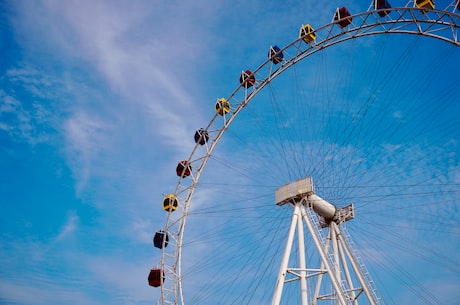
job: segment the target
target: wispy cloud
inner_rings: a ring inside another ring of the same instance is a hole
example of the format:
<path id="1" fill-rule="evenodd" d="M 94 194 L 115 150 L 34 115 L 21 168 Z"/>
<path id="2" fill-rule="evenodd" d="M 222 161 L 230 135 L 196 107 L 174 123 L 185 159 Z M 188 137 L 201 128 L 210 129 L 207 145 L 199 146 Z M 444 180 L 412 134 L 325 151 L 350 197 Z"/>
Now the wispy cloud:
<path id="1" fill-rule="evenodd" d="M 59 242 L 62 241 L 67 237 L 73 233 L 77 228 L 79 217 L 73 213 L 71 213 L 68 217 L 68 219 L 55 239 L 55 242 Z"/>
<path id="2" fill-rule="evenodd" d="M 191 150 L 193 130 L 206 121 L 192 94 L 200 94 L 197 76 L 190 73 L 200 65 L 202 51 L 210 45 L 208 30 L 204 24 L 195 22 L 200 19 L 215 20 L 214 11 L 219 8 L 202 4 L 185 4 L 178 7 L 169 3 L 123 2 L 100 1 L 92 2 L 70 1 L 63 3 L 56 1 L 44 1 L 32 4 L 17 4 L 17 18 L 12 21 L 16 26 L 18 33 L 24 37 L 23 45 L 26 55 L 34 56 L 31 47 L 35 47 L 38 40 L 44 42 L 36 48 L 39 58 L 48 60 L 48 50 L 53 49 L 56 56 L 52 57 L 53 68 L 46 67 L 39 73 L 52 84 L 53 78 L 62 78 L 53 82 L 59 84 L 59 91 L 67 93 L 68 101 L 56 101 L 61 107 L 62 116 L 56 130 L 63 130 L 70 163 L 76 174 L 79 189 L 85 186 L 91 175 L 103 168 L 93 169 L 101 164 L 102 152 L 115 151 L 129 143 L 138 146 L 147 141 L 154 143 L 149 149 L 157 150 L 162 145 L 169 148 L 169 152 L 184 158 Z M 10 77 L 24 83 L 35 77 L 25 75 L 18 70 L 11 70 Z M 35 91 L 36 85 L 29 83 L 29 92 Z M 212 113 L 212 103 L 209 103 L 209 111 L 204 113 Z M 189 144 L 184 146 L 184 139 L 188 139 Z M 189 13 L 198 10 L 199 15 Z"/>
<path id="3" fill-rule="evenodd" d="M 72 171 L 70 182 L 82 204 L 97 208 L 98 216 L 82 214 L 78 208 L 67 212 L 53 232 L 45 237 L 30 236 L 3 244 L 2 265 L 11 267 L 5 271 L 7 280 L 0 282 L 0 296 L 17 302 L 43 304 L 58 302 L 68 304 L 94 304 L 94 295 L 109 294 L 116 289 L 117 295 L 105 298 L 119 304 L 150 304 L 159 293 L 146 285 L 147 269 L 158 261 L 159 252 L 152 250 L 152 234 L 164 224 L 165 215 L 161 208 L 161 194 L 173 189 L 177 180 L 173 169 L 178 158 L 185 158 L 192 149 L 194 129 L 207 122 L 214 113 L 213 99 L 230 93 L 238 83 L 238 74 L 242 69 L 254 67 L 266 58 L 267 45 L 295 39 L 301 23 L 310 23 L 315 26 L 330 22 L 337 3 L 301 1 L 274 2 L 220 1 L 212 4 L 196 1 L 178 3 L 163 1 L 65 1 L 45 0 L 36 2 L 12 2 L 14 14 L 10 16 L 23 57 L 11 66 L 5 77 L 28 95 L 23 99 L 13 90 L 1 90 L 0 118 L 9 117 L 8 121 L 0 120 L 0 131 L 20 141 L 49 144 L 65 158 Z M 263 158 L 271 153 L 266 137 L 259 134 L 250 151 L 261 151 L 259 159 L 243 150 L 242 141 L 231 147 L 232 154 L 223 154 L 223 165 L 206 174 L 204 182 L 213 183 L 213 188 L 197 192 L 191 212 L 212 207 L 238 186 L 237 197 L 257 193 L 259 189 L 246 190 L 242 185 L 253 182 L 245 175 L 258 166 L 261 185 L 267 183 L 267 175 L 278 175 L 276 164 Z M 210 217 L 206 214 L 188 220 L 188 239 L 196 234 L 197 244 L 188 245 L 189 263 L 200 261 L 212 262 L 203 256 L 204 250 L 214 251 L 215 243 L 200 244 L 203 231 L 218 241 L 221 236 L 213 234 L 222 224 L 223 217 Z M 355 178 L 368 171 L 364 168 L 371 157 L 351 144 L 345 145 L 339 151 L 337 142 L 329 147 L 342 153 L 343 158 L 334 164 L 337 155 L 329 154 L 319 164 L 329 163 L 337 170 L 329 172 L 331 176 L 340 176 L 335 172 L 356 170 Z M 434 156 L 431 164 L 423 164 L 424 170 L 432 169 L 443 160 L 435 158 L 438 151 L 406 146 L 404 152 L 378 161 L 388 166 L 430 154 Z M 391 142 L 376 148 L 389 154 L 399 152 L 405 146 Z M 406 119 L 406 112 L 393 110 L 393 119 Z M 237 236 L 244 248 L 253 235 Z M 399 169 L 397 183 L 407 178 L 409 173 Z M 374 172 L 381 180 L 373 183 L 388 183 L 386 174 Z M 19 270 L 28 275 L 26 280 L 10 275 Z M 240 135 L 249 136 L 253 131 L 248 123 Z M 457 215 L 446 206 L 445 214 L 456 219 Z M 329 65 L 339 66 L 341 58 L 336 57 Z M 450 180 L 459 181 L 458 171 L 452 171 L 449 175 L 458 175 Z M 23 252 L 28 254 L 27 264 L 22 264 Z M 246 215 L 258 220 L 258 211 Z M 355 4 L 348 8 L 353 12 L 359 11 Z M 252 157 L 254 164 L 247 164 L 248 156 Z M 41 134 L 43 125 L 50 129 Z M 369 247 L 367 254 L 375 255 Z"/>
<path id="4" fill-rule="evenodd" d="M 76 192 L 79 193 L 85 189 L 86 185 L 92 174 L 92 169 L 96 166 L 100 154 L 108 149 L 109 141 L 109 136 L 111 133 L 111 129 L 109 125 L 105 124 L 103 120 L 93 117 L 89 114 L 83 112 L 81 113 L 76 113 L 65 122 L 64 130 L 67 145 L 68 161 L 73 168 L 77 178 Z"/>
<path id="5" fill-rule="evenodd" d="M 48 135 L 39 131 L 38 125 L 46 125 L 46 117 L 48 114 L 38 103 L 34 103 L 32 107 L 26 108 L 23 105 L 18 99 L 2 90 L 0 90 L 0 130 L 6 133 L 11 139 L 15 139 L 17 141 L 24 141 L 32 145 L 47 141 Z"/>
<path id="6" fill-rule="evenodd" d="M 93 299 L 87 295 L 82 291 L 77 291 L 71 288 L 61 286 L 52 284 L 42 284 L 35 286 L 32 281 L 25 281 L 21 283 L 14 283 L 10 281 L 0 281 L 0 302 L 8 304 L 30 304 L 43 305 L 60 303 L 63 304 L 81 305 L 85 304 L 92 305 L 101 304 L 98 300 Z M 35 279 L 37 280 L 44 280 L 43 279 Z"/>

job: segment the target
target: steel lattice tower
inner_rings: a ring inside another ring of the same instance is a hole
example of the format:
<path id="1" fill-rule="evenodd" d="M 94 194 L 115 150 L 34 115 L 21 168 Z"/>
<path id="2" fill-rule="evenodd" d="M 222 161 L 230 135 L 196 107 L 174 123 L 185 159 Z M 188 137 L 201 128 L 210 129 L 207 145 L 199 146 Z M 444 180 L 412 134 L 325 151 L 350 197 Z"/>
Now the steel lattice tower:
<path id="1" fill-rule="evenodd" d="M 383 304 L 375 286 L 359 256 L 352 246 L 350 237 L 342 228 L 341 224 L 354 218 L 354 210 L 353 203 L 339 209 L 319 196 L 315 193 L 312 178 L 308 177 L 282 186 L 276 190 L 276 204 L 281 206 L 287 204 L 293 206 L 293 214 L 277 280 L 271 305 L 280 305 L 284 284 L 296 281 L 300 282 L 301 305 L 311 305 L 320 304 L 322 300 L 335 301 L 339 305 L 358 305 L 358 298 L 372 305 Z M 320 266 L 307 266 L 305 257 L 304 224 L 313 241 L 320 258 Z M 298 267 L 288 267 L 295 235 L 298 239 Z M 328 293 L 324 293 L 325 277 L 328 277 L 331 288 Z"/>

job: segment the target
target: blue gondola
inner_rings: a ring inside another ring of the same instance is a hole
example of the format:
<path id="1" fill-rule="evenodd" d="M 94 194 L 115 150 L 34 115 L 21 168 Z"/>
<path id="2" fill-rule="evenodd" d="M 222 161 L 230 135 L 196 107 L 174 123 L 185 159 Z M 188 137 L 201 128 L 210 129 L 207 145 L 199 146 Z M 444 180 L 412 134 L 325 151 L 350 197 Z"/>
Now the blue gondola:
<path id="1" fill-rule="evenodd" d="M 270 51 L 269 49 L 268 55 L 269 59 L 275 64 L 278 64 L 283 61 L 284 57 L 284 56 L 281 50 L 278 46 L 274 45 L 275 46 L 270 46 Z"/>
<path id="2" fill-rule="evenodd" d="M 154 246 L 157 248 L 162 249 L 164 244 L 164 246 L 166 248 L 169 242 L 169 237 L 167 233 L 162 230 L 160 230 L 156 232 L 154 237 L 153 240 Z"/>
<path id="3" fill-rule="evenodd" d="M 375 0 L 374 5 L 375 3 L 375 9 L 380 11 L 378 13 L 380 17 L 384 17 L 385 16 L 389 13 L 386 9 L 390 9 L 391 7 L 390 3 L 386 0 Z"/>

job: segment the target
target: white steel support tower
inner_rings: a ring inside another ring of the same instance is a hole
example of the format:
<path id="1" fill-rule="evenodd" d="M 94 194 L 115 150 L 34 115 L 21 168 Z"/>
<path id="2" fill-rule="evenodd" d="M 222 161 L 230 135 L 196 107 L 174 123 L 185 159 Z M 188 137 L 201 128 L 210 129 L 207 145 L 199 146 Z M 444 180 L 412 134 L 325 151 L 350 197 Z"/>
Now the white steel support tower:
<path id="1" fill-rule="evenodd" d="M 356 305 L 360 304 L 383 305 L 383 301 L 378 296 L 376 288 L 358 254 L 352 247 L 351 240 L 340 224 L 354 218 L 354 209 L 352 204 L 339 209 L 316 194 L 311 177 L 307 177 L 290 183 L 281 187 L 276 190 L 276 205 L 283 205 L 288 204 L 293 206 L 293 214 L 285 250 L 282 259 L 271 305 L 279 305 L 281 301 L 284 285 L 298 280 L 300 284 L 300 299 L 302 305 L 330 304 L 345 305 Z M 306 262 L 306 252 L 304 238 L 304 224 L 310 234 L 317 252 L 320 258 L 318 266 L 308 266 Z M 296 234 L 298 246 L 298 267 L 289 266 L 293 244 Z"/>

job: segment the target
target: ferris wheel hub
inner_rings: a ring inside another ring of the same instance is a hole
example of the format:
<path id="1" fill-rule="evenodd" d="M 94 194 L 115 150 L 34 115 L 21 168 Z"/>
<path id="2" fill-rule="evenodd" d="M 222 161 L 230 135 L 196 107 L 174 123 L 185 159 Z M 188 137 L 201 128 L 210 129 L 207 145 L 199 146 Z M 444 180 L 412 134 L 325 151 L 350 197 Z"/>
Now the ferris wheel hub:
<path id="1" fill-rule="evenodd" d="M 303 202 L 309 208 L 313 209 L 320 217 L 320 222 L 322 227 L 326 227 L 332 220 L 338 224 L 350 220 L 354 218 L 354 210 L 353 203 L 339 209 L 337 209 L 335 205 L 325 200 L 316 194 L 314 190 L 314 186 L 312 178 L 309 175 L 308 177 L 291 182 L 277 189 L 275 195 L 277 205 L 292 204 L 296 202 Z"/>

